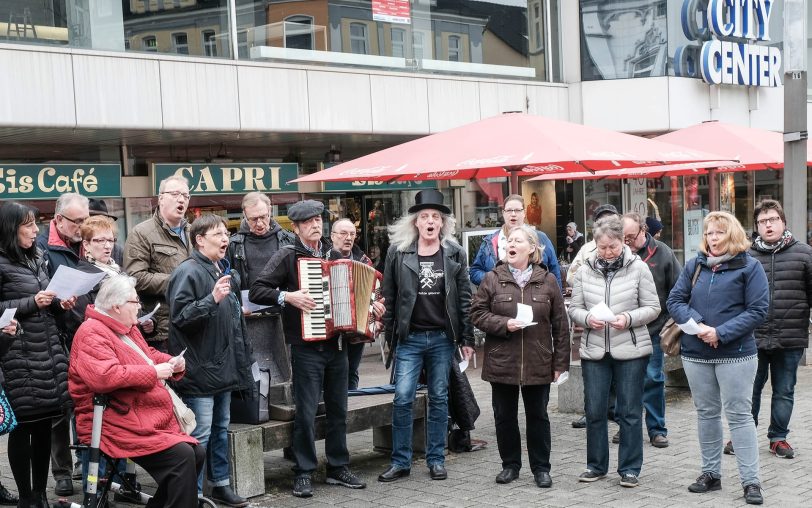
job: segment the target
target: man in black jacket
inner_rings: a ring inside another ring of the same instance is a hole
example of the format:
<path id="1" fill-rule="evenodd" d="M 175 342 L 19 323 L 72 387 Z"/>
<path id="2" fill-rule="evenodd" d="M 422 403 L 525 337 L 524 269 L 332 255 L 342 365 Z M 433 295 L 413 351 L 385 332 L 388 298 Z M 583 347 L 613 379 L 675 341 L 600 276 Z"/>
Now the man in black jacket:
<path id="1" fill-rule="evenodd" d="M 333 222 L 331 229 L 331 239 L 335 251 L 339 254 L 340 258 L 354 260 L 372 266 L 372 262 L 370 259 L 355 242 L 357 231 L 353 221 L 344 217 Z M 347 345 L 349 370 L 348 373 L 348 390 L 354 390 L 358 388 L 359 378 L 359 368 L 363 353 L 365 341 L 350 338 Z"/>
<path id="2" fill-rule="evenodd" d="M 384 318 L 387 339 L 395 353 L 392 440 L 392 454 L 389 468 L 377 477 L 380 482 L 391 482 L 410 475 L 412 457 L 413 405 L 418 377 L 422 369 L 426 370 L 429 395 L 426 440 L 426 460 L 431 480 L 445 480 L 448 474 L 444 466 L 444 449 L 447 426 L 449 371 L 454 347 L 462 347 L 464 359 L 469 360 L 473 353 L 473 327 L 470 321 L 471 287 L 465 253 L 453 237 L 456 221 L 448 207 L 443 204 L 443 193 L 433 189 L 417 192 L 415 205 L 390 228 L 391 246 L 387 255 L 382 292 L 388 308 Z"/>
<path id="3" fill-rule="evenodd" d="M 37 246 L 43 251 L 48 262 L 48 274 L 51 279 L 61 265 L 71 268 L 76 268 L 79 263 L 82 240 L 80 229 L 84 221 L 90 216 L 88 198 L 77 193 L 64 193 L 56 201 L 54 217 L 37 238 Z M 56 483 L 54 491 L 57 496 L 68 496 L 73 494 L 72 476 L 74 467 L 70 451 L 70 427 L 71 417 L 66 415 L 53 419 L 51 457 L 52 473 Z M 68 329 L 63 316 L 56 316 L 57 323 L 69 348 L 73 336 L 68 336 Z M 80 474 L 80 465 L 77 458 L 76 472 Z"/>
<path id="4" fill-rule="evenodd" d="M 307 200 L 290 205 L 287 216 L 292 220 L 297 237 L 294 244 L 280 249 L 271 259 L 250 288 L 249 299 L 256 304 L 281 306 L 286 342 L 291 345 L 294 400 L 296 409 L 292 445 L 295 461 L 293 495 L 297 497 L 312 497 L 312 475 L 318 465 L 315 444 L 315 417 L 322 391 L 326 410 L 327 432 L 325 439 L 325 452 L 327 459 L 327 483 L 355 489 L 365 488 L 366 484 L 349 470 L 349 454 L 346 443 L 346 426 L 348 367 L 347 353 L 342 334 L 337 333 L 318 341 L 305 341 L 302 337 L 302 314 L 315 311 L 316 303 L 305 288 L 300 288 L 297 261 L 301 258 L 317 258 L 325 260 L 337 257 L 329 241 L 322 237 L 324 205 L 319 201 Z M 378 304 L 376 313 L 383 314 L 383 306 Z"/>
<path id="5" fill-rule="evenodd" d="M 657 318 L 647 325 L 651 339 L 653 351 L 648 364 L 644 383 L 643 404 L 645 409 L 646 425 L 651 445 L 657 448 L 666 448 L 669 444 L 665 422 L 665 375 L 663 371 L 663 352 L 660 345 L 660 332 L 664 324 L 670 317 L 666 307 L 666 301 L 671 290 L 678 280 L 682 269 L 671 249 L 665 244 L 657 240 L 647 232 L 647 222 L 638 213 L 627 213 L 622 216 L 624 241 L 649 267 L 654 279 L 655 285 L 662 310 Z"/>
<path id="6" fill-rule="evenodd" d="M 786 440 L 794 403 L 794 391 L 798 366 L 804 350 L 808 345 L 808 331 L 812 293 L 812 247 L 798 241 L 786 227 L 786 218 L 781 204 L 774 200 L 764 200 L 755 208 L 753 218 L 758 234 L 751 247 L 750 254 L 761 262 L 768 279 L 770 291 L 770 308 L 767 318 L 755 332 L 758 349 L 758 367 L 753 387 L 752 414 L 757 425 L 762 391 L 770 374 L 772 390 L 770 423 L 767 435 L 770 442 L 770 452 L 779 457 L 794 458 L 794 450 Z M 729 443 L 725 450 L 732 452 L 733 444 Z"/>
<path id="7" fill-rule="evenodd" d="M 271 204 L 268 196 L 259 192 L 252 192 L 245 195 L 242 201 L 243 218 L 238 232 L 231 236 L 227 253 L 227 258 L 233 271 L 239 274 L 241 282 L 240 287 L 241 291 L 247 290 L 260 274 L 267 263 L 280 248 L 294 243 L 295 235 L 283 229 L 271 216 Z M 287 348 L 285 344 L 279 308 L 275 307 L 253 313 L 245 311 L 247 331 L 259 367 L 269 369 L 271 385 L 290 381 L 290 365 Z"/>

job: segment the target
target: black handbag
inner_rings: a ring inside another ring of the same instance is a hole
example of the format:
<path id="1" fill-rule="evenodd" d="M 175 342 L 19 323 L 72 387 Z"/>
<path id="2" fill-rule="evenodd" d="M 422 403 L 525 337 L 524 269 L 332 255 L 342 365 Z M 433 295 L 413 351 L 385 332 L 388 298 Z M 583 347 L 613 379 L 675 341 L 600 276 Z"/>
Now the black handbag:
<path id="1" fill-rule="evenodd" d="M 480 415 L 480 409 L 466 374 L 460 371 L 459 364 L 461 360 L 458 349 L 452 357 L 452 365 L 449 376 L 449 412 L 452 420 L 458 428 L 464 431 L 469 431 L 475 429 L 475 422 Z"/>

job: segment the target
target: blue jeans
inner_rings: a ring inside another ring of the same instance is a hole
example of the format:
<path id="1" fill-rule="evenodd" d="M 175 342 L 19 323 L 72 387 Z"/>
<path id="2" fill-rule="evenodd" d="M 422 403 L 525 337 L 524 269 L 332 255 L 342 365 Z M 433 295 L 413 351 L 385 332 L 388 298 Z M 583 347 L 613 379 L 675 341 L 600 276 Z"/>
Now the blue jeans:
<path id="1" fill-rule="evenodd" d="M 393 404 L 392 454 L 391 465 L 403 468 L 410 468 L 412 457 L 412 432 L 413 428 L 412 409 L 416 388 L 421 371 L 424 367 L 427 373 L 428 401 L 426 461 L 428 466 L 444 464 L 444 453 L 448 416 L 448 382 L 454 345 L 444 331 L 413 332 L 397 344 L 395 368 L 395 392 Z"/>
<path id="2" fill-rule="evenodd" d="M 326 413 L 325 453 L 327 460 L 327 472 L 333 472 L 349 465 L 349 454 L 346 441 L 347 390 L 348 366 L 346 348 L 339 350 L 335 340 L 323 342 L 291 346 L 294 398 L 296 410 L 294 420 L 293 438 L 291 447 L 295 458 L 294 472 L 298 475 L 310 475 L 318 466 L 315 441 L 315 420 L 319 400 L 323 395 Z"/>
<path id="3" fill-rule="evenodd" d="M 771 442 L 786 440 L 789 431 L 788 427 L 794 404 L 794 393 L 797 376 L 798 365 L 803 354 L 803 348 L 787 348 L 789 349 L 758 350 L 758 366 L 753 387 L 752 402 L 752 415 L 757 426 L 760 408 L 762 391 L 770 375 L 772 389 L 770 423 L 767 436 Z"/>
<path id="4" fill-rule="evenodd" d="M 643 404 L 646 414 L 646 425 L 650 439 L 657 435 L 667 436 L 667 430 L 665 426 L 665 411 L 666 407 L 665 394 L 665 375 L 663 371 L 663 352 L 661 348 L 660 335 L 651 335 L 653 350 L 648 362 L 643 391 Z"/>
<path id="5" fill-rule="evenodd" d="M 760 484 L 756 427 L 752 417 L 752 384 L 757 370 L 757 359 L 753 358 L 747 361 L 731 363 L 703 363 L 684 360 L 683 365 L 697 413 L 702 472 L 712 473 L 716 478 L 721 477 L 721 465 L 723 449 L 723 428 L 721 414 L 723 407 L 727 419 L 738 465 L 739 475 L 742 486 L 753 484 Z"/>
<path id="6" fill-rule="evenodd" d="M 187 406 L 195 413 L 196 426 L 191 435 L 206 449 L 206 457 L 205 470 L 209 484 L 213 487 L 228 486 L 230 478 L 229 454 L 227 432 L 230 421 L 230 414 L 231 392 L 228 391 L 210 396 L 195 397 L 187 396 L 182 397 Z M 198 494 L 202 493 L 203 470 L 198 477 Z"/>
<path id="7" fill-rule="evenodd" d="M 618 473 L 639 475 L 642 467 L 643 457 L 642 430 L 642 399 L 644 378 L 649 356 L 628 360 L 617 360 L 607 355 L 602 360 L 582 360 L 582 367 L 584 386 L 585 414 L 587 422 L 587 469 L 600 474 L 607 474 L 609 463 L 608 427 L 608 410 L 610 388 L 614 381 L 616 389 L 615 419 L 620 427 L 620 441 L 618 455 Z"/>

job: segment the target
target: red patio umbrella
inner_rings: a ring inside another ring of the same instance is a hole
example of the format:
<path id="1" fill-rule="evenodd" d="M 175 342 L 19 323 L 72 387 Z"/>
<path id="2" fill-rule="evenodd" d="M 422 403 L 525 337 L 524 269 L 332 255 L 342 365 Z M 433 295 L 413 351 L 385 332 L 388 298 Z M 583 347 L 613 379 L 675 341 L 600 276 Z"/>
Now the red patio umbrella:
<path id="1" fill-rule="evenodd" d="M 749 170 L 782 169 L 784 164 L 784 146 L 783 135 L 777 132 L 716 121 L 708 121 L 671 132 L 653 139 L 697 150 L 708 150 L 721 154 L 727 159 L 738 160 L 738 164 L 720 166 L 713 169 L 721 172 Z M 808 144 L 807 165 L 812 161 L 812 144 Z"/>
<path id="2" fill-rule="evenodd" d="M 514 176 L 511 183 L 512 191 L 517 191 L 517 175 L 537 175 L 542 173 L 576 171 L 597 173 L 611 169 L 703 161 L 731 161 L 716 154 L 682 147 L 627 134 L 523 113 L 511 113 L 489 118 L 411 141 L 293 180 L 304 182 L 370 180 L 375 181 L 488 178 Z"/>

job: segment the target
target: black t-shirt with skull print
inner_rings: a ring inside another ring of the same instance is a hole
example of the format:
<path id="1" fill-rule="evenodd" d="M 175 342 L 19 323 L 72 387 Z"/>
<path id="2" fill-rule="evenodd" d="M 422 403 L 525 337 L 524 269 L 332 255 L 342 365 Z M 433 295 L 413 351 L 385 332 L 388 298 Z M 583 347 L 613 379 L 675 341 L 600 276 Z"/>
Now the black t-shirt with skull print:
<path id="1" fill-rule="evenodd" d="M 412 314 L 412 320 L 411 331 L 445 330 L 446 326 L 445 293 L 445 288 L 443 258 L 443 251 L 441 247 L 433 256 L 418 256 L 419 267 L 417 295 L 415 304 Z"/>

